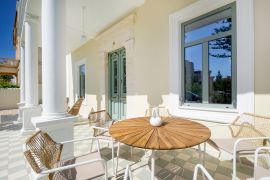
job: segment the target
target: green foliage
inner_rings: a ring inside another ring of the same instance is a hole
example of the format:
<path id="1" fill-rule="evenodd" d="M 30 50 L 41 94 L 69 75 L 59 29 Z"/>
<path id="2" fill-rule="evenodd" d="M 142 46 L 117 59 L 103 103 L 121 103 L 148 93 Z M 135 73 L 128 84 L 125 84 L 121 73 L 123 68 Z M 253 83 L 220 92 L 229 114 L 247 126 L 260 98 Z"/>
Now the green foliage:
<path id="1" fill-rule="evenodd" d="M 10 81 L 14 78 L 13 77 L 12 75 L 0 75 L 0 81 L 8 82 L 12 82 Z"/>
<path id="2" fill-rule="evenodd" d="M 10 82 L 0 81 L 0 88 L 19 88 L 19 86 L 11 83 Z"/>
<path id="3" fill-rule="evenodd" d="M 0 75 L 0 88 L 19 88 L 19 86 L 12 83 L 11 81 L 13 78 L 13 76 L 9 75 Z"/>

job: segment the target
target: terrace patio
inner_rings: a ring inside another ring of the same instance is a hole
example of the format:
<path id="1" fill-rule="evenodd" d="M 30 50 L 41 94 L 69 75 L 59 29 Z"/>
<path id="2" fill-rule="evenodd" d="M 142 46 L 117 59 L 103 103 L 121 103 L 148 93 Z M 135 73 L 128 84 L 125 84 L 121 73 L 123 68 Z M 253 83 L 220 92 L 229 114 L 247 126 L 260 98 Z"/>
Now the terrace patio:
<path id="1" fill-rule="evenodd" d="M 270 87 L 268 82 L 264 80 L 269 74 L 269 57 L 268 42 L 270 25 L 261 20 L 269 16 L 269 0 L 239 0 L 101 0 L 18 0 L 13 35 L 13 40 L 16 51 L 16 67 L 19 72 L 20 98 L 18 104 L 18 118 L 0 123 L 0 179 L 36 179 L 34 172 L 50 171 L 59 163 L 59 157 L 56 152 L 49 161 L 57 160 L 43 170 L 43 164 L 37 169 L 30 167 L 23 156 L 23 145 L 27 138 L 39 130 L 46 133 L 42 138 L 50 136 L 55 142 L 49 141 L 52 148 L 38 147 L 46 152 L 59 145 L 57 152 L 61 152 L 61 159 L 89 153 L 90 149 L 90 142 L 80 142 L 64 146 L 63 152 L 58 142 L 66 142 L 73 139 L 88 138 L 92 135 L 94 126 L 89 127 L 88 120 L 92 112 L 105 111 L 113 122 L 120 120 L 109 128 L 110 142 L 115 143 L 134 138 L 130 144 L 136 147 L 131 151 L 129 146 L 121 144 L 117 179 L 122 179 L 127 164 L 131 165 L 132 175 L 134 180 L 163 179 L 192 179 L 195 165 L 201 162 L 199 146 L 210 139 L 234 137 L 227 154 L 222 151 L 220 159 L 217 150 L 207 145 L 205 156 L 205 167 L 215 180 L 235 179 L 235 167 L 238 179 L 253 178 L 254 151 L 258 144 L 252 144 L 252 149 L 244 148 L 239 152 L 236 145 L 241 137 L 262 137 L 269 140 L 269 118 Z M 155 117 L 155 113 L 146 114 L 147 108 L 164 107 L 169 114 L 161 117 L 169 118 L 159 127 L 150 126 L 147 116 Z M 107 143 L 102 143 L 101 154 L 108 166 L 109 179 L 114 179 L 112 155 Z M 239 121 L 237 134 L 223 126 Z M 113 136 L 113 128 L 121 123 L 126 125 L 116 131 L 121 135 Z M 66 109 L 78 103 L 80 108 L 74 113 Z M 248 150 L 253 152 L 238 159 L 237 153 Z M 269 146 L 269 141 L 260 139 L 260 146 Z M 32 152 L 27 149 L 32 162 L 36 161 Z M 237 118 L 246 113 L 254 118 Z M 171 128 L 169 133 L 159 133 L 167 127 Z M 151 149 L 146 156 L 144 148 Z M 142 142 L 142 146 L 135 146 L 137 142 Z M 245 143 L 238 143 L 241 149 Z M 157 151 L 155 156 L 155 149 L 168 149 Z M 155 172 L 150 168 L 155 165 Z M 235 158 L 231 159 L 232 153 Z"/>
<path id="2" fill-rule="evenodd" d="M 23 155 L 22 148 L 22 144 L 24 143 L 28 136 L 22 137 L 20 134 L 21 124 L 15 121 L 11 121 L 0 124 L 0 179 L 15 180 L 31 179 L 30 172 L 30 168 Z M 188 148 L 188 149 L 169 151 L 158 151 L 156 161 L 156 179 L 167 180 L 171 180 L 192 179 L 195 165 L 200 162 L 199 159 L 199 154 L 197 148 Z M 123 175 L 126 165 L 130 163 L 134 180 L 146 180 L 150 179 L 151 173 L 150 168 L 150 162 L 148 157 L 145 157 L 144 149 L 133 148 L 132 156 L 130 152 L 130 147 L 122 144 L 121 146 L 119 164 L 118 175 L 116 179 L 123 179 Z M 206 161 L 205 165 L 210 174 L 217 180 L 227 180 L 231 179 L 232 169 L 232 161 L 228 159 L 229 157 L 223 156 L 220 161 L 218 158 L 218 152 L 208 147 L 207 148 L 208 150 L 206 156 Z M 248 179 L 253 177 L 253 158 L 248 157 L 251 161 L 245 158 L 242 158 L 242 165 L 238 164 L 237 167 L 237 175 L 239 179 Z M 74 138 L 79 139 L 88 137 L 93 133 L 87 122 L 74 125 Z M 109 175 L 109 179 L 114 179 L 111 166 L 112 161 L 111 158 L 111 151 L 106 142 L 101 144 L 102 149 L 101 150 L 102 158 L 105 159 L 108 166 Z M 218 127 L 219 125 L 215 123 L 203 123 L 211 128 L 212 134 L 213 137 L 217 137 L 229 135 L 229 132 L 223 127 Z M 80 155 L 89 153 L 90 146 L 90 142 L 85 142 L 83 143 L 79 142 L 74 145 L 75 149 L 75 155 Z M 199 176 L 199 180 L 203 177 Z"/>

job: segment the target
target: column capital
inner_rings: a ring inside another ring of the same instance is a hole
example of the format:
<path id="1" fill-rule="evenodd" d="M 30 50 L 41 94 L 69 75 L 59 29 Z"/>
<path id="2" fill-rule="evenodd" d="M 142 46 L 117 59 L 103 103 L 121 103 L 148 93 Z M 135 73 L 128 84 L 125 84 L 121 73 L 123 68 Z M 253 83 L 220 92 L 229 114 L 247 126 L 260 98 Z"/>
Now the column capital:
<path id="1" fill-rule="evenodd" d="M 26 13 L 25 22 L 28 22 L 38 24 L 39 22 L 39 18 L 40 20 L 39 16 L 34 15 L 30 13 Z"/>

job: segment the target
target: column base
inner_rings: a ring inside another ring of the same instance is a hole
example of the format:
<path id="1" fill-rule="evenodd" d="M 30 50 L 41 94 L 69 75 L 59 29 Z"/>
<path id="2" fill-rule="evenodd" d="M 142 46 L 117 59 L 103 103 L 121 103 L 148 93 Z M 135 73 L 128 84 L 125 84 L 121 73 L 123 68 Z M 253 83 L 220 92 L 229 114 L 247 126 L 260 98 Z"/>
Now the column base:
<path id="1" fill-rule="evenodd" d="M 22 114 L 23 116 L 22 112 L 23 113 L 22 109 L 25 105 L 25 103 L 23 102 L 19 103 L 17 103 L 18 109 L 18 115 L 17 122 L 22 122 Z"/>
<path id="2" fill-rule="evenodd" d="M 37 130 L 41 130 L 48 133 L 52 138 L 54 140 L 59 143 L 64 141 L 73 140 L 74 138 L 74 125 L 73 127 L 74 121 L 78 118 L 75 116 L 67 115 L 65 116 L 52 118 L 44 117 L 46 116 L 34 117 L 32 118 L 32 122 Z M 73 143 L 68 143 L 70 144 L 65 144 L 62 152 L 61 159 L 65 159 L 69 158 L 74 157 L 74 148 Z"/>
<path id="3" fill-rule="evenodd" d="M 35 132 L 35 127 L 33 123 L 31 122 L 31 118 L 38 116 L 42 115 L 41 114 L 41 112 L 42 108 L 39 106 L 34 106 L 32 107 L 23 107 L 21 108 L 22 112 L 22 121 L 23 125 L 22 123 L 21 135 L 28 135 L 34 132 Z"/>

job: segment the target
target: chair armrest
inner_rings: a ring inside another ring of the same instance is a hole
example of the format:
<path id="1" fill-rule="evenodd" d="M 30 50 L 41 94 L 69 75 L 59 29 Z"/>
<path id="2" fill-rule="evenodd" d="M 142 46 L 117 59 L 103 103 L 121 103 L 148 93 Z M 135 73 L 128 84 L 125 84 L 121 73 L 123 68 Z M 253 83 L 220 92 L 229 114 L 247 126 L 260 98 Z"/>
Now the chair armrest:
<path id="1" fill-rule="evenodd" d="M 67 141 L 59 142 L 64 145 L 65 144 L 70 143 L 83 141 L 88 140 L 92 140 L 90 139 L 96 140 L 107 141 L 105 142 L 109 141 L 98 137 L 87 137 L 89 138 L 78 139 Z"/>
<path id="2" fill-rule="evenodd" d="M 205 174 L 203 175 L 207 175 L 205 176 L 210 180 L 214 180 L 212 177 L 204 167 L 203 165 L 199 164 L 198 163 L 195 167 L 194 173 L 193 180 L 197 180 L 198 170 L 201 169 L 201 171 Z"/>
<path id="3" fill-rule="evenodd" d="M 270 150 L 270 147 L 260 147 L 256 149 L 255 154 L 255 159 L 254 166 L 257 167 L 258 167 L 258 162 L 259 152 L 263 150 Z"/>
<path id="4" fill-rule="evenodd" d="M 212 127 L 210 128 L 215 127 L 227 127 L 231 124 L 221 124 L 217 125 L 211 125 L 206 127 Z"/>
<path id="5" fill-rule="evenodd" d="M 252 137 L 248 138 L 240 138 L 238 139 L 234 142 L 233 153 L 236 154 L 237 147 L 239 143 L 243 141 L 258 140 L 262 140 L 269 139 L 270 141 L 270 137 Z"/>
<path id="6" fill-rule="evenodd" d="M 97 139 L 97 137 L 87 137 L 89 138 L 75 139 L 67 141 L 60 142 L 58 143 L 65 144 L 76 142 L 85 141 L 86 140 Z"/>
<path id="7" fill-rule="evenodd" d="M 55 168 L 39 172 L 41 173 L 39 174 L 44 174 L 42 175 L 53 173 L 59 171 L 61 171 L 77 167 L 78 166 L 80 166 L 93 163 L 101 161 L 103 164 L 105 168 L 106 171 L 106 163 L 104 159 L 94 159 L 92 160 L 86 161 L 75 164 L 73 164 L 65 166 Z"/>
<path id="8" fill-rule="evenodd" d="M 107 131 L 110 129 L 101 127 L 95 126 L 90 126 L 94 129 Z"/>

